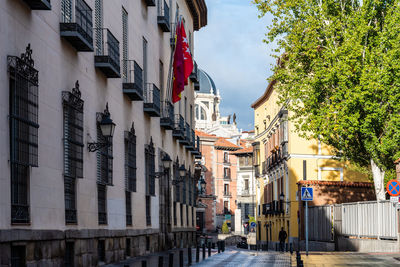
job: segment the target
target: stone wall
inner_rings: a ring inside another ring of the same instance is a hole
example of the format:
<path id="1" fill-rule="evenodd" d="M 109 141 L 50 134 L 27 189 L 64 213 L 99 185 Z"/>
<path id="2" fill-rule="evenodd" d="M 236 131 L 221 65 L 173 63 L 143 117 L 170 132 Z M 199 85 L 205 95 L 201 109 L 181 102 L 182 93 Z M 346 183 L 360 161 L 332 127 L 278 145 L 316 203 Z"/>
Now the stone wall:
<path id="1" fill-rule="evenodd" d="M 152 232 L 147 229 L 138 234 L 139 230 L 129 231 L 118 230 L 112 231 L 106 230 L 60 231 L 40 231 L 18 230 L 0 230 L 0 267 L 11 266 L 11 246 L 25 246 L 26 267 L 35 266 L 64 266 L 67 242 L 73 242 L 74 246 L 74 250 L 73 254 L 75 266 L 86 266 L 84 267 L 98 266 L 99 259 L 98 250 L 99 240 L 104 241 L 105 249 L 105 259 L 104 263 L 108 264 L 120 261 L 128 257 L 135 257 L 160 251 L 159 236 L 157 232 Z M 175 231 L 174 236 L 177 247 L 183 246 L 184 247 L 196 245 L 196 232 L 192 229 L 189 231 L 181 229 L 180 233 Z M 130 249 L 127 249 L 127 239 L 130 239 Z"/>

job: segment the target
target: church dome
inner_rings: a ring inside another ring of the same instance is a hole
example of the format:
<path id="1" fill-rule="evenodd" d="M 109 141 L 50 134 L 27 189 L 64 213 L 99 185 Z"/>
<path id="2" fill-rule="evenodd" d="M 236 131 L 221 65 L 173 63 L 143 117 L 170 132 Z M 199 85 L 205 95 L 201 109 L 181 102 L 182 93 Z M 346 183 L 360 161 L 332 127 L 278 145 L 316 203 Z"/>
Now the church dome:
<path id="1" fill-rule="evenodd" d="M 205 93 L 217 95 L 217 90 L 214 82 L 210 76 L 204 71 L 200 69 L 199 70 L 199 76 L 200 88 L 199 93 Z"/>

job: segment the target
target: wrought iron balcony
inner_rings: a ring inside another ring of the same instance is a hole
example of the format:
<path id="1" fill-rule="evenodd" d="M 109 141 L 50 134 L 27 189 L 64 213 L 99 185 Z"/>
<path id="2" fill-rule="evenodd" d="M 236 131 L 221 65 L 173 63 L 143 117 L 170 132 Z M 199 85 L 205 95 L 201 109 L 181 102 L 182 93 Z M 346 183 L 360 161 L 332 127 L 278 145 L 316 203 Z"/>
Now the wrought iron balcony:
<path id="1" fill-rule="evenodd" d="M 106 76 L 108 78 L 120 78 L 120 61 L 119 42 L 109 30 L 105 28 L 95 28 L 95 67 L 102 71 Z"/>
<path id="2" fill-rule="evenodd" d="M 198 66 L 196 61 L 194 61 L 193 71 L 192 72 L 189 77 L 190 78 L 192 82 L 197 83 L 199 83 L 198 74 Z"/>
<path id="3" fill-rule="evenodd" d="M 136 61 L 132 60 L 124 60 L 122 68 L 123 72 L 122 76 L 123 80 L 123 84 L 122 85 L 123 89 L 123 93 L 129 97 L 133 101 L 138 101 L 143 100 L 143 70 Z"/>
<path id="4" fill-rule="evenodd" d="M 174 128 L 174 107 L 170 101 L 168 100 L 166 100 L 162 102 L 162 109 L 160 123 L 161 127 L 162 127 L 168 130 L 173 130 Z"/>
<path id="5" fill-rule="evenodd" d="M 189 133 L 190 133 L 188 137 L 187 137 L 189 141 L 188 140 L 189 144 L 184 147 L 186 148 L 190 151 L 196 150 L 195 149 L 195 135 L 194 130 L 193 130 L 189 128 Z"/>
<path id="6" fill-rule="evenodd" d="M 148 6 L 156 6 L 156 4 L 155 0 L 145 0 L 145 2 L 147 5 Z"/>
<path id="7" fill-rule="evenodd" d="M 183 117 L 179 114 L 175 114 L 174 127 L 173 133 L 172 133 L 174 138 L 175 137 L 179 140 L 181 140 L 185 138 L 185 128 L 184 121 Z"/>
<path id="8" fill-rule="evenodd" d="M 160 90 L 152 83 L 145 83 L 144 98 L 143 111 L 152 117 L 160 117 L 160 113 L 161 107 L 160 109 L 161 104 L 160 99 Z"/>
<path id="9" fill-rule="evenodd" d="M 51 10 L 51 5 L 50 0 L 22 0 L 33 10 Z"/>
<path id="10" fill-rule="evenodd" d="M 197 136 L 195 136 L 195 149 L 191 151 L 190 152 L 195 155 L 195 159 L 199 159 L 203 158 L 200 156 L 202 156 L 200 150 L 200 138 Z"/>
<path id="11" fill-rule="evenodd" d="M 188 123 L 185 123 L 184 136 L 184 138 L 180 140 L 179 139 L 179 143 L 184 144 L 182 145 L 189 146 L 190 144 L 190 127 Z"/>
<path id="12" fill-rule="evenodd" d="M 70 10 L 62 10 L 62 15 L 60 25 L 60 35 L 66 40 L 78 51 L 93 51 L 93 37 L 92 10 L 86 2 L 82 0 L 76 0 L 72 2 L 75 4 L 75 8 L 71 8 Z"/>
<path id="13" fill-rule="evenodd" d="M 250 194 L 249 189 L 243 189 L 241 193 L 241 196 L 250 196 Z"/>
<path id="14" fill-rule="evenodd" d="M 170 24 L 169 7 L 166 2 L 165 0 L 158 0 L 158 13 L 157 20 L 158 24 L 164 33 L 165 32 L 170 32 Z"/>

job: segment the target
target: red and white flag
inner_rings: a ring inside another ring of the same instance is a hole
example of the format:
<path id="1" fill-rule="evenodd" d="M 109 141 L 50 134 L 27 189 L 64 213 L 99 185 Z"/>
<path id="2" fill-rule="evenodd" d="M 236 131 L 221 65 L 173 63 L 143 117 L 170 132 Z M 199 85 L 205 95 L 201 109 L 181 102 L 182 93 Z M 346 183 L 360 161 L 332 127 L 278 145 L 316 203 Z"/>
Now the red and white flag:
<path id="1" fill-rule="evenodd" d="M 193 61 L 190 49 L 189 44 L 188 38 L 187 38 L 183 23 L 181 25 L 181 30 L 182 42 L 183 40 L 182 46 L 184 58 L 184 77 L 185 85 L 189 84 L 188 83 L 188 79 L 193 70 Z"/>

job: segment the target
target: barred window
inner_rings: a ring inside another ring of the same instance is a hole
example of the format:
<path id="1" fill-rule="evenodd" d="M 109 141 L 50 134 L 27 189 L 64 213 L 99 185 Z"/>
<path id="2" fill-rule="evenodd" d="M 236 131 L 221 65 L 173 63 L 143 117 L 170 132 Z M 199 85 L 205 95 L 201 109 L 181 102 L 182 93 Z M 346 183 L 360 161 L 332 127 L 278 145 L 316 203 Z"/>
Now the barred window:
<path id="1" fill-rule="evenodd" d="M 151 195 L 154 196 L 155 194 L 155 158 L 154 145 L 152 139 L 151 139 L 149 145 L 146 145 L 145 150 L 145 167 L 146 187 L 146 191 L 147 195 Z"/>
<path id="2" fill-rule="evenodd" d="M 176 181 L 179 180 L 179 163 L 180 162 L 176 161 L 173 168 L 174 176 L 174 178 Z M 180 202 L 180 183 L 177 183 L 175 186 L 175 200 L 176 202 Z"/>
<path id="3" fill-rule="evenodd" d="M 192 197 L 193 199 L 192 192 L 192 180 L 190 176 L 188 181 L 189 197 L 189 204 L 191 207 L 192 203 Z"/>
<path id="4" fill-rule="evenodd" d="M 127 191 L 125 192 L 126 208 L 126 225 L 128 226 L 132 226 L 132 205 L 131 192 Z"/>
<path id="5" fill-rule="evenodd" d="M 146 225 L 149 226 L 151 225 L 151 197 L 147 195 L 146 198 Z"/>
<path id="6" fill-rule="evenodd" d="M 186 224 L 187 222 L 186 226 L 189 226 L 189 206 L 186 206 Z"/>
<path id="7" fill-rule="evenodd" d="M 183 192 L 182 203 L 186 204 L 187 202 L 187 193 L 186 195 L 187 187 L 187 179 L 186 179 L 182 182 L 183 186 L 182 190 Z"/>
<path id="8" fill-rule="evenodd" d="M 9 87 L 10 93 L 10 148 L 11 170 L 11 219 L 13 223 L 27 223 L 30 221 L 29 210 L 29 166 L 38 167 L 38 72 L 34 67 L 34 62 L 32 58 L 32 51 L 29 43 L 25 53 L 21 54 L 21 57 L 12 56 L 8 56 Z"/>
<path id="9" fill-rule="evenodd" d="M 183 225 L 183 205 L 184 204 L 180 203 L 180 221 L 182 227 Z"/>
<path id="10" fill-rule="evenodd" d="M 99 224 L 107 224 L 107 196 L 106 191 L 107 187 L 104 185 L 98 184 L 98 220 Z"/>
<path id="11" fill-rule="evenodd" d="M 133 124 L 132 123 L 132 127 L 129 132 L 125 131 L 125 176 L 126 190 L 130 192 L 136 192 L 136 169 L 137 171 L 136 164 L 136 139 L 135 132 Z"/>
<path id="12" fill-rule="evenodd" d="M 174 224 L 176 227 L 177 223 L 177 203 L 175 202 L 173 202 L 173 216 Z"/>
<path id="13" fill-rule="evenodd" d="M 65 213 L 65 217 L 66 223 L 77 223 L 76 199 L 76 180 L 73 178 L 66 176 L 64 176 L 64 185 Z"/>

